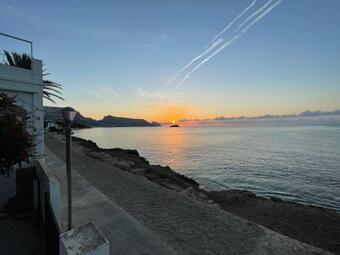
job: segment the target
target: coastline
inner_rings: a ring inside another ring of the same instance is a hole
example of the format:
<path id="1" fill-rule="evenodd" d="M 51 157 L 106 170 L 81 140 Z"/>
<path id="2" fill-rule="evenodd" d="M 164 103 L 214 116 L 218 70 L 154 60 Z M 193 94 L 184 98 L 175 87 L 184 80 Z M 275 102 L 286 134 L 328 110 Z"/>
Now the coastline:
<path id="1" fill-rule="evenodd" d="M 169 167 L 165 167 L 158 165 L 152 165 L 135 150 L 126 150 L 117 148 L 111 149 L 103 149 L 97 146 L 97 144 L 89 140 L 73 137 L 73 141 L 85 148 L 88 156 L 104 161 L 130 173 L 143 176 L 149 180 L 156 183 L 164 188 L 178 192 L 186 196 L 204 203 L 208 206 L 214 206 L 280 233 L 309 244 L 335 253 L 340 255 L 340 228 L 340 214 L 334 210 L 310 205 L 306 205 L 293 202 L 289 202 L 273 197 L 267 198 L 258 196 L 250 191 L 242 190 L 208 191 L 200 188 L 196 181 L 175 172 Z"/>

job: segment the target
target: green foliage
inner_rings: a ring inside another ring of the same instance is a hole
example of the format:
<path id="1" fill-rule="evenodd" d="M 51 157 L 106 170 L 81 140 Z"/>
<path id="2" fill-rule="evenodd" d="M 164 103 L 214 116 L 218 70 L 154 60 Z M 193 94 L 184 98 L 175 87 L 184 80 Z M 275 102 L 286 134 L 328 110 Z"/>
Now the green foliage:
<path id="1" fill-rule="evenodd" d="M 19 107 L 15 105 L 15 98 L 8 97 L 6 94 L 2 93 L 0 95 L 0 174 L 4 174 L 9 172 L 10 168 L 14 165 L 23 161 L 27 161 L 31 154 L 31 149 L 33 145 L 33 139 L 31 135 L 27 132 L 26 128 L 27 122 L 26 111 Z"/>
<path id="2" fill-rule="evenodd" d="M 44 80 L 43 83 L 43 94 L 44 98 L 54 103 L 56 102 L 53 99 L 53 97 L 55 97 L 61 100 L 65 100 L 61 97 L 62 93 L 59 91 L 62 89 L 62 85 L 56 83 L 48 80 Z"/>
<path id="3" fill-rule="evenodd" d="M 28 55 L 23 53 L 21 54 L 14 52 L 10 53 L 6 51 L 4 51 L 5 57 L 6 55 L 6 60 L 8 65 L 15 66 L 27 69 L 31 69 L 31 65 L 32 61 L 31 57 Z M 52 98 L 57 98 L 61 100 L 65 100 L 62 97 L 62 93 L 59 91 L 62 90 L 62 85 L 56 83 L 48 80 L 43 80 L 43 97 L 48 100 L 54 103 L 56 102 Z M 47 74 L 43 74 L 43 76 L 49 75 Z"/>
<path id="4" fill-rule="evenodd" d="M 4 51 L 5 57 L 6 55 L 7 64 L 9 65 L 27 69 L 31 69 L 31 67 L 32 61 L 30 56 L 24 53 L 20 54 L 15 52 L 9 53 L 8 51 Z"/>

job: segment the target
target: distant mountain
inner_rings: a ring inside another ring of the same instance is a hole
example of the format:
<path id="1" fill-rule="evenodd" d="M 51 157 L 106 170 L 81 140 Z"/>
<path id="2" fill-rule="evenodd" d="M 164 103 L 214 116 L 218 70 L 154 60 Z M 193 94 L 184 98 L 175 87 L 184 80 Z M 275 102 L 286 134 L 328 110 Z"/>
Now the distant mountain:
<path id="1" fill-rule="evenodd" d="M 106 116 L 101 120 L 97 122 L 100 123 L 101 126 L 113 126 L 120 127 L 135 126 L 133 127 L 140 126 L 158 126 L 153 123 L 147 122 L 146 120 L 142 119 L 133 119 L 121 117 L 116 117 L 109 115 L 107 116 Z"/>
<path id="2" fill-rule="evenodd" d="M 88 126 L 97 126 L 97 122 L 99 121 L 96 120 L 91 118 L 85 117 L 79 112 L 78 111 L 75 117 L 74 122 L 74 123 L 79 124 L 85 125 Z"/>
<path id="3" fill-rule="evenodd" d="M 117 117 L 109 115 L 104 117 L 102 120 L 97 120 L 83 116 L 81 113 L 77 112 L 77 113 L 73 122 L 76 125 L 94 127 L 136 127 L 151 126 L 149 127 L 156 126 L 160 126 L 160 124 L 156 122 L 151 123 L 143 119 L 137 119 L 121 117 Z M 52 122 L 54 123 L 58 122 L 62 122 L 63 120 L 61 112 L 62 107 L 54 107 L 44 106 L 44 117 L 46 122 Z"/>

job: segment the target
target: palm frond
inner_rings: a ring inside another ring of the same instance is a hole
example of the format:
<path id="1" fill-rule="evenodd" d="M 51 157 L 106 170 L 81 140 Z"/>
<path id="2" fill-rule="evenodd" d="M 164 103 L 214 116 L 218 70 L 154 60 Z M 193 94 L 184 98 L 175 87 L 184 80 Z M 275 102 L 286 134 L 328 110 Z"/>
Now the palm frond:
<path id="1" fill-rule="evenodd" d="M 8 51 L 4 50 L 4 53 L 6 57 L 7 64 L 13 66 L 15 65 L 13 60 L 12 56 Z"/>
<path id="2" fill-rule="evenodd" d="M 44 80 L 43 83 L 43 94 L 44 98 L 54 103 L 56 102 L 50 98 L 53 97 L 60 99 L 61 100 L 65 100 L 60 96 L 63 94 L 59 91 L 62 89 L 62 85 L 59 84 L 48 80 Z"/>
<path id="3" fill-rule="evenodd" d="M 63 85 L 47 80 L 43 80 L 43 81 L 46 86 L 53 87 L 61 88 L 62 86 Z"/>
<path id="4" fill-rule="evenodd" d="M 48 87 L 44 87 L 44 91 L 49 92 L 47 91 L 52 91 L 58 93 L 60 95 L 62 95 L 62 93 L 56 89 Z"/>
<path id="5" fill-rule="evenodd" d="M 4 53 L 6 57 L 6 61 L 8 65 L 15 66 L 28 69 L 31 69 L 32 60 L 30 56 L 26 54 L 23 53 L 21 54 L 14 52 L 9 53 L 8 51 L 4 51 Z M 62 93 L 60 90 L 62 90 L 62 85 L 59 84 L 49 80 L 43 80 L 43 97 L 48 100 L 54 103 L 56 102 L 51 98 L 55 97 L 61 100 L 65 100 L 61 97 Z M 46 73 L 47 69 L 43 69 L 43 76 L 49 75 L 49 73 Z"/>
<path id="6" fill-rule="evenodd" d="M 30 56 L 24 53 L 20 54 L 15 52 L 10 53 L 6 51 L 4 51 L 8 65 L 14 66 L 27 69 L 31 69 L 31 66 L 32 60 Z"/>

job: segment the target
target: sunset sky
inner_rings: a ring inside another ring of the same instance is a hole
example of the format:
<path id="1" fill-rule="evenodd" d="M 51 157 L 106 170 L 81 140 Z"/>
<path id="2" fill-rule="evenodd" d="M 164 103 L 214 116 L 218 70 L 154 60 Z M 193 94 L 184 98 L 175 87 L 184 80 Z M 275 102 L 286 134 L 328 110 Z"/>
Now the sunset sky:
<path id="1" fill-rule="evenodd" d="M 155 121 L 168 121 L 181 119 L 210 118 L 229 116 L 297 113 L 307 110 L 333 111 L 340 108 L 340 0 L 284 0 L 231 44 L 220 51 L 181 84 L 182 76 L 170 84 L 166 85 L 182 67 L 206 49 L 208 43 L 250 4 L 253 0 L 173 0 L 65 1 L 32 1 L 0 0 L 0 31 L 34 41 L 34 58 L 42 59 L 51 74 L 47 78 L 63 85 L 65 102 L 58 102 L 58 106 L 73 106 L 84 115 L 98 119 L 106 115 L 142 118 Z M 0 38 L 0 48 L 28 52 L 28 47 Z M 258 0 L 245 17 L 265 4 L 269 0 Z M 234 35 L 230 29 L 221 38 L 226 42 Z"/>

